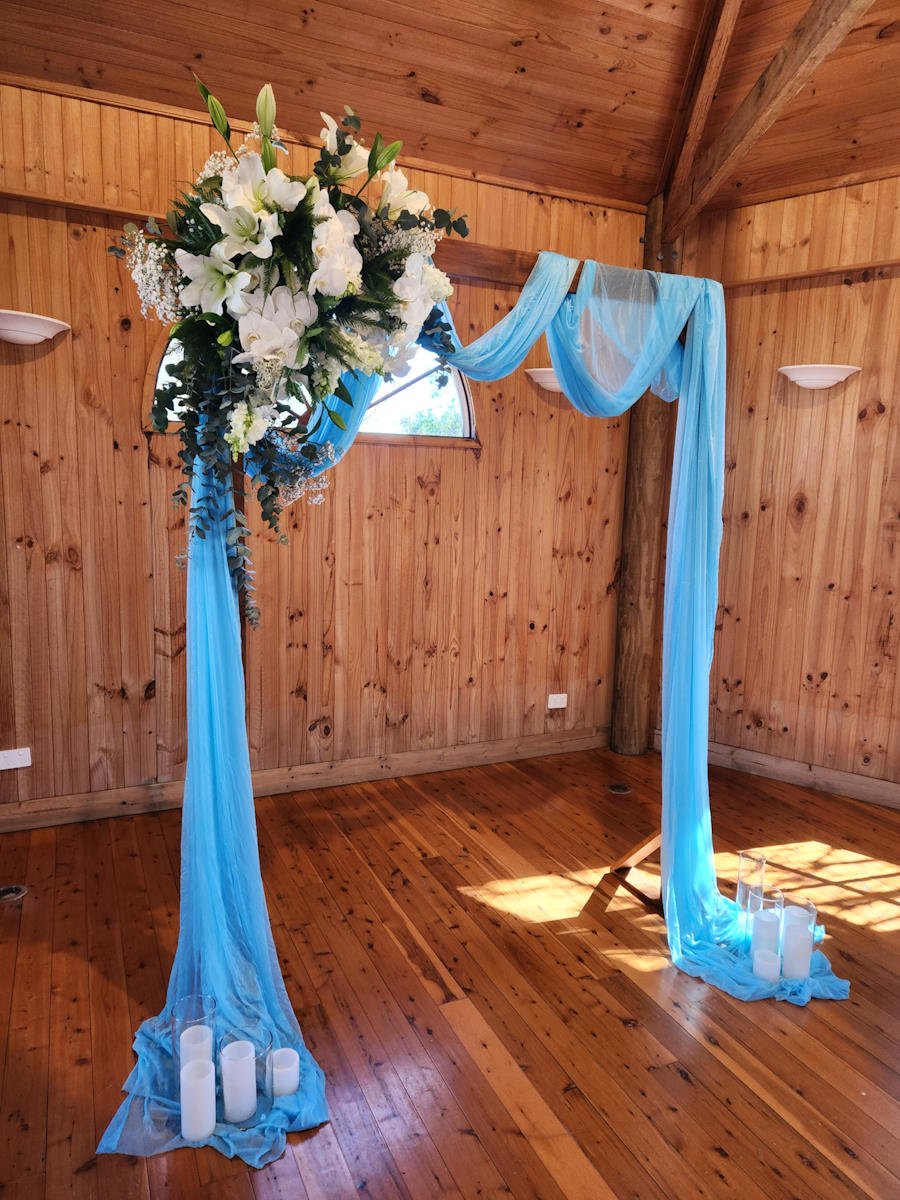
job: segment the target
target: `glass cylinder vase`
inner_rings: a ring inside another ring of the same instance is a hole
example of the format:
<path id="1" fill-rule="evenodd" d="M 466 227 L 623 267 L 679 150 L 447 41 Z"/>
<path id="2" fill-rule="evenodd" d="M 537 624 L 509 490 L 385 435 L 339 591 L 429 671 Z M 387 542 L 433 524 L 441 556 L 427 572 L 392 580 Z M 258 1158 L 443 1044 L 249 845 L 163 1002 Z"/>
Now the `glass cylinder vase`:
<path id="1" fill-rule="evenodd" d="M 216 1001 L 211 995 L 193 994 L 178 999 L 172 1007 L 172 1036 L 175 1076 L 179 1079 L 182 1068 L 190 1062 L 198 1060 L 213 1062 L 214 1046 L 216 1011 Z"/>
<path id="2" fill-rule="evenodd" d="M 816 921 L 816 907 L 809 901 L 793 902 L 784 908 L 782 926 L 782 975 L 784 979 L 801 980 L 809 977 Z"/>
<path id="3" fill-rule="evenodd" d="M 219 1047 L 219 1064 L 222 1088 L 224 1122 L 246 1128 L 254 1123 L 271 1108 L 272 1086 L 272 1037 L 270 1032 L 261 1026 L 255 1026 L 248 1029 L 232 1029 L 222 1037 Z"/>

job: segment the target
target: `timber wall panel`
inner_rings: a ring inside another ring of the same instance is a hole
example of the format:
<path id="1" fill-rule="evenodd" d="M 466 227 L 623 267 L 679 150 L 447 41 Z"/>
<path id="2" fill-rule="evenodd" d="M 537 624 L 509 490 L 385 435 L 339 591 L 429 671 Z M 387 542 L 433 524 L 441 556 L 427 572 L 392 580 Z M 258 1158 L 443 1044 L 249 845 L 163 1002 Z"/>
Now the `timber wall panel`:
<path id="1" fill-rule="evenodd" d="M 726 485 L 718 628 L 712 675 L 711 741 L 727 747 L 879 780 L 900 781 L 900 624 L 897 616 L 900 591 L 900 375 L 898 369 L 900 222 L 900 180 L 889 180 L 703 216 L 685 237 L 685 271 L 725 280 L 728 333 L 728 408 L 726 438 Z M 781 364 L 821 361 L 860 364 L 861 373 L 822 393 L 798 389 L 776 372 Z"/>
<path id="2" fill-rule="evenodd" d="M 143 320 L 128 273 L 106 250 L 122 223 L 103 209 L 162 213 L 178 185 L 191 180 L 217 140 L 201 123 L 2 85 L 0 114 L 0 306 L 45 312 L 71 323 L 73 332 L 37 349 L 0 344 L 0 734 L 3 746 L 31 746 L 34 766 L 0 774 L 0 820 L 42 823 L 89 814 L 92 794 L 111 812 L 121 791 L 123 806 L 171 804 L 185 761 L 185 576 L 175 565 L 185 543 L 184 513 L 168 499 L 179 475 L 177 438 L 147 430 L 148 373 L 165 340 L 159 326 Z M 363 438 L 335 473 L 322 506 L 298 503 L 286 513 L 287 549 L 257 528 L 254 548 L 263 627 L 247 637 L 247 706 L 253 766 L 271 771 L 364 758 L 378 769 L 378 756 L 421 755 L 500 742 L 518 746 L 558 734 L 601 740 L 609 718 L 625 423 L 587 420 L 518 373 L 500 383 L 472 385 L 479 444 L 461 447 L 413 439 L 400 446 Z M 549 249 L 637 265 L 642 215 L 415 170 L 410 185 L 426 187 L 436 201 L 469 212 L 477 241 L 517 249 Z M 464 341 L 493 324 L 516 302 L 516 289 L 470 284 L 458 288 L 454 311 Z M 548 715 L 546 696 L 568 690 L 569 709 Z M 310 151 L 291 146 L 291 168 L 309 170 Z M 541 344 L 528 365 L 549 361 Z"/>

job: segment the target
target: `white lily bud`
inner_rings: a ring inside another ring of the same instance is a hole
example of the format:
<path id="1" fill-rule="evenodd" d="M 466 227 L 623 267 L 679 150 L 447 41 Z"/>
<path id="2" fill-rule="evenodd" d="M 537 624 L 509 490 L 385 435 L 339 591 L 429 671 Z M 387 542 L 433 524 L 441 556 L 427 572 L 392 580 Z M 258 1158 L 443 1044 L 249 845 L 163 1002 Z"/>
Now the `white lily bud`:
<path id="1" fill-rule="evenodd" d="M 262 135 L 271 137 L 274 125 L 276 112 L 276 106 L 274 94 L 271 84 L 267 83 L 261 89 L 256 100 L 256 114 Z"/>

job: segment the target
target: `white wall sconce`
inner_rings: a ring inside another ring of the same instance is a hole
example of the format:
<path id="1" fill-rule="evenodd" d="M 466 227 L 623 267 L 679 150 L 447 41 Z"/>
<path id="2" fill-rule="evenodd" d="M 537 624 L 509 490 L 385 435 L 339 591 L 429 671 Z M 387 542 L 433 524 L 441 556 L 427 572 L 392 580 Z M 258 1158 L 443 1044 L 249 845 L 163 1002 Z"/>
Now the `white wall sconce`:
<path id="1" fill-rule="evenodd" d="M 549 392 L 562 393 L 562 387 L 557 378 L 553 367 L 544 367 L 542 368 L 526 368 L 525 373 L 541 388 Z"/>
<path id="2" fill-rule="evenodd" d="M 53 338 L 58 334 L 71 328 L 69 324 L 52 318 L 36 314 L 12 310 L 0 310 L 0 339 L 19 345 L 34 345 Z"/>
<path id="3" fill-rule="evenodd" d="M 823 390 L 845 380 L 853 374 L 860 371 L 861 367 L 844 364 L 798 364 L 778 367 L 778 371 L 798 386 L 810 390 Z"/>

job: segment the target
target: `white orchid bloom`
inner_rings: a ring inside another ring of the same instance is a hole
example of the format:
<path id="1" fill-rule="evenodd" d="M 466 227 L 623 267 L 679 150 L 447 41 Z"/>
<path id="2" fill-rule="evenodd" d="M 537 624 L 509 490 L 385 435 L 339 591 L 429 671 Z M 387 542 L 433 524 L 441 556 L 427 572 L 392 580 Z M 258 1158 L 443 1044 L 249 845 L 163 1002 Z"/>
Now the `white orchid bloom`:
<path id="1" fill-rule="evenodd" d="M 239 318 L 238 334 L 243 352 L 235 357 L 234 362 L 255 362 L 262 359 L 273 359 L 288 367 L 303 365 L 295 361 L 301 337 L 317 318 L 319 310 L 311 296 L 302 291 L 292 294 L 286 286 L 280 286 L 267 295 L 257 291 L 248 298 L 248 311 Z"/>
<path id="2" fill-rule="evenodd" d="M 254 279 L 251 271 L 241 269 L 221 254 L 217 245 L 210 256 L 193 255 L 181 249 L 175 250 L 175 259 L 179 269 L 191 282 L 179 288 L 179 298 L 185 308 L 197 308 L 202 312 L 221 314 L 227 302 L 231 312 L 235 304 L 240 305 L 240 296 Z"/>
<path id="3" fill-rule="evenodd" d="M 389 219 L 396 220 L 403 210 L 419 216 L 431 207 L 431 202 L 426 193 L 409 188 L 407 177 L 394 163 L 381 175 L 382 191 L 378 207 L 380 213 L 386 206 Z"/>
<path id="4" fill-rule="evenodd" d="M 272 212 L 277 209 L 293 211 L 306 195 L 306 186 L 304 182 L 295 182 L 289 179 L 280 168 L 274 168 L 266 174 L 260 155 L 253 153 L 241 155 L 239 162 L 229 167 L 222 175 L 222 195 L 225 208 L 230 209 L 242 207 L 254 213 L 262 211 Z"/>
<path id="5" fill-rule="evenodd" d="M 281 233 L 277 214 L 261 210 L 257 214 L 242 206 L 227 209 L 211 203 L 200 204 L 200 210 L 209 221 L 220 227 L 226 236 L 217 244 L 224 258 L 231 258 L 251 252 L 260 259 L 270 258 L 272 253 L 272 239 Z"/>
<path id="6" fill-rule="evenodd" d="M 358 220 L 348 211 L 340 210 L 332 217 L 318 224 L 314 232 L 312 246 L 316 267 L 309 281 L 309 292 L 338 297 L 361 290 L 363 258 L 354 242 L 354 238 L 359 232 Z"/>
<path id="7" fill-rule="evenodd" d="M 399 301 L 400 315 L 406 327 L 391 336 L 391 347 L 397 352 L 403 352 L 417 340 L 419 334 L 435 303 L 444 299 L 453 292 L 447 275 L 432 266 L 421 253 L 413 253 L 406 259 L 403 275 L 393 283 L 393 290 Z M 391 359 L 390 371 L 392 375 L 402 374 L 402 357 Z"/>
<path id="8" fill-rule="evenodd" d="M 341 157 L 341 167 L 331 169 L 331 177 L 337 181 L 349 179 L 368 171 L 369 151 L 355 142 L 350 134 L 345 134 L 350 149 Z M 337 133 L 337 124 L 332 117 L 322 111 L 320 115 L 326 126 L 320 131 L 320 137 L 325 148 L 333 155 L 338 154 Z"/>

